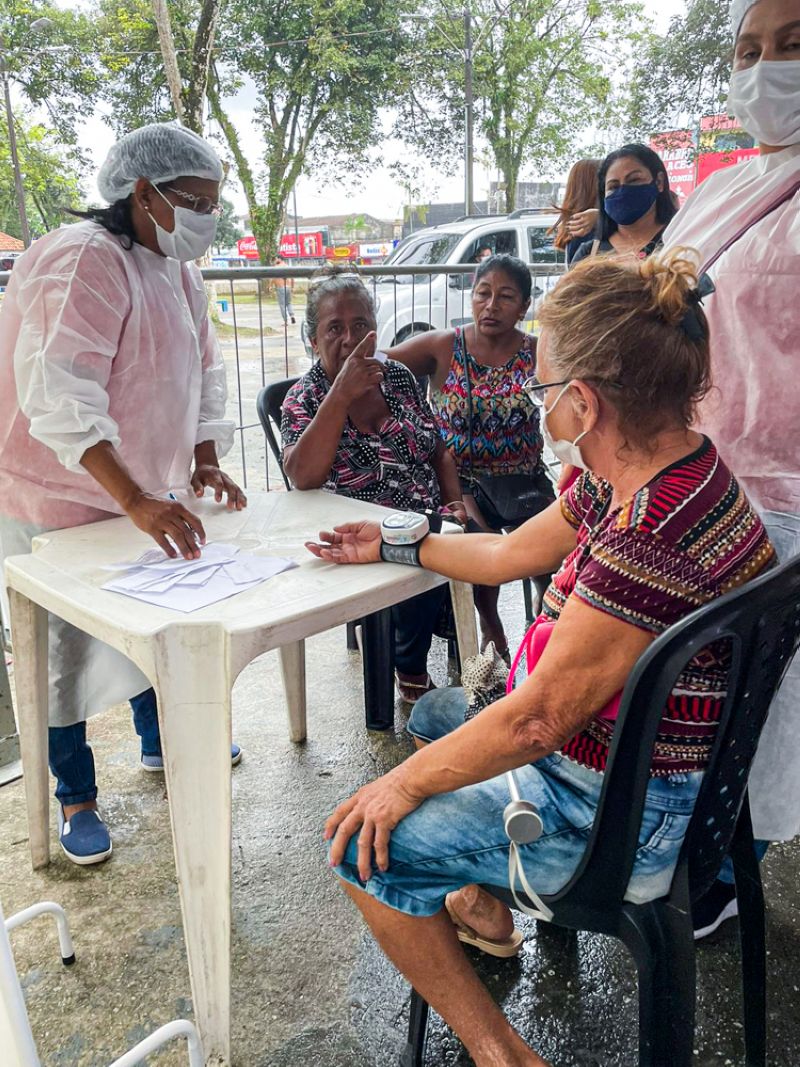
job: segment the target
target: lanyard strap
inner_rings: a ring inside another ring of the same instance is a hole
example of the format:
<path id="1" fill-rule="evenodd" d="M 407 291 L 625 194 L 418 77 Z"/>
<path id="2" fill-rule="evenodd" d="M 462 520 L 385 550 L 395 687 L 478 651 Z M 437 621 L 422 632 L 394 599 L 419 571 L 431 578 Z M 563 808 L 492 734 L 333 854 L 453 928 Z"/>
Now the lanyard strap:
<path id="1" fill-rule="evenodd" d="M 465 329 L 457 328 L 457 335 L 462 355 L 465 378 L 465 382 L 468 410 L 467 428 L 469 456 L 469 476 L 468 480 L 471 485 L 474 481 L 474 455 L 472 422 L 473 424 L 473 411 L 471 381 L 469 366 L 469 356 L 467 348 Z"/>

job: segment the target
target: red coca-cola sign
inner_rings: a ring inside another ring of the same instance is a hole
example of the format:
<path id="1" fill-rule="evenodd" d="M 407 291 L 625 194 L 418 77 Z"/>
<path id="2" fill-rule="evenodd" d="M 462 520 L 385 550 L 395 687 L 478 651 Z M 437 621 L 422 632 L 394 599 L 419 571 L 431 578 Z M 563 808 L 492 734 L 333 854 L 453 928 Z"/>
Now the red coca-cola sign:
<path id="1" fill-rule="evenodd" d="M 238 256 L 249 259 L 259 259 L 259 253 L 255 237 L 251 234 L 238 240 L 237 244 Z"/>

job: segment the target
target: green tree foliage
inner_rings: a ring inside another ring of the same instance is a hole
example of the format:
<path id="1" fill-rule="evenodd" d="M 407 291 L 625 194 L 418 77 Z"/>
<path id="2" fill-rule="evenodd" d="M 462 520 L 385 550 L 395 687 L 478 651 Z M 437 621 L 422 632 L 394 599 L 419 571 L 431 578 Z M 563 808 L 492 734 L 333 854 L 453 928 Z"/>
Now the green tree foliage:
<path id="1" fill-rule="evenodd" d="M 379 135 L 379 109 L 385 105 L 393 81 L 392 62 L 401 44 L 395 7 L 389 0 L 284 0 L 275 4 L 255 4 L 250 0 L 223 0 L 217 20 L 207 95 L 209 116 L 222 135 L 246 199 L 262 262 L 270 262 L 278 247 L 288 197 L 302 171 L 312 165 L 332 180 L 358 173 Z M 118 130 L 174 117 L 151 0 L 98 0 L 104 35 L 112 42 L 102 60 L 110 78 L 105 92 Z M 203 31 L 203 12 L 209 4 L 194 0 L 171 0 L 169 11 L 179 68 L 188 102 L 198 33 Z M 253 100 L 253 132 L 235 123 L 230 101 L 243 88 Z"/>
<path id="2" fill-rule="evenodd" d="M 81 162 L 76 153 L 60 144 L 60 136 L 42 125 L 25 121 L 17 114 L 15 120 L 21 169 L 23 174 L 27 211 L 31 232 L 34 237 L 40 236 L 64 221 L 66 208 L 79 206 L 82 197 L 80 185 Z M 22 238 L 16 198 L 8 137 L 0 137 L 0 231 Z"/>
<path id="3" fill-rule="evenodd" d="M 393 81 L 392 63 L 401 45 L 395 5 L 387 0 L 288 0 L 272 5 L 253 4 L 252 0 L 227 0 L 218 31 L 219 54 L 209 90 L 210 112 L 224 130 L 248 202 L 253 229 L 263 261 L 268 262 L 277 250 L 287 200 L 300 174 L 309 166 L 332 181 L 359 172 L 379 134 L 379 109 L 386 104 Z M 230 119 L 224 102 L 232 89 L 248 84 L 255 93 L 254 122 L 265 144 L 260 160 L 250 147 L 251 138 L 242 135 Z"/>
<path id="4" fill-rule="evenodd" d="M 729 79 L 732 49 L 729 24 L 730 0 L 689 0 L 685 13 L 673 19 L 666 34 L 662 36 L 652 35 L 646 45 L 632 85 L 630 122 L 638 135 L 642 136 L 689 124 L 693 126 L 700 115 L 718 113 L 724 109 Z"/>
<path id="5" fill-rule="evenodd" d="M 74 144 L 82 122 L 91 113 L 100 88 L 101 72 L 95 59 L 97 43 L 95 26 L 91 18 L 79 11 L 64 9 L 46 0 L 0 0 L 0 44 L 10 80 L 27 104 L 46 113 L 48 124 L 65 144 Z M 31 28 L 33 22 L 42 18 L 50 19 L 50 24 L 35 30 Z"/>
<path id="6" fill-rule="evenodd" d="M 588 126 L 614 121 L 619 102 L 613 91 L 611 75 L 642 41 L 641 6 L 631 0 L 472 0 L 475 132 L 487 140 L 507 188 L 507 202 L 513 206 L 520 172 L 528 165 L 542 172 L 573 160 L 578 139 Z M 464 26 L 460 11 L 453 0 L 434 0 L 423 8 L 415 32 L 416 43 L 403 60 L 404 90 L 396 133 L 439 162 L 449 160 L 458 167 L 461 163 L 464 126 Z"/>
<path id="7" fill-rule="evenodd" d="M 175 115 L 167 83 L 153 9 L 150 0 L 98 0 L 95 16 L 101 42 L 100 61 L 104 75 L 102 94 L 108 105 L 108 119 L 119 135 L 142 125 L 174 119 Z M 192 42 L 195 29 L 192 20 L 199 14 L 199 7 L 195 0 L 171 0 L 170 17 L 178 49 L 179 70 L 184 84 L 188 84 L 190 73 L 189 53 L 185 45 Z"/>
<path id="8" fill-rule="evenodd" d="M 232 248 L 240 238 L 244 236 L 243 232 L 238 224 L 234 204 L 229 200 L 223 197 L 221 201 L 223 209 L 219 219 L 215 243 L 216 251 Z"/>

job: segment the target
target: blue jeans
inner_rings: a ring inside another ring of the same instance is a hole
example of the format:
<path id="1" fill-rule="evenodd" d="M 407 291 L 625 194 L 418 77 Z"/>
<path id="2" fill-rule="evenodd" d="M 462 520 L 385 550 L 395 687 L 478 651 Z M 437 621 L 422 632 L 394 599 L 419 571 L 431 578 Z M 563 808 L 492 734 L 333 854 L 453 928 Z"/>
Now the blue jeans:
<path id="1" fill-rule="evenodd" d="M 97 795 L 94 760 L 92 751 L 86 740 L 86 721 L 66 727 L 50 727 L 49 732 L 49 769 L 57 781 L 55 796 L 63 806 L 96 800 Z M 141 740 L 141 751 L 143 755 L 161 755 L 160 738 L 155 690 L 149 689 L 130 700 L 135 729 Z"/>
<path id="2" fill-rule="evenodd" d="M 447 893 L 472 883 L 508 887 L 509 843 L 504 830 L 503 811 L 510 798 L 505 775 L 429 798 L 394 829 L 390 843 L 390 865 L 385 873 L 375 869 L 366 884 L 360 882 L 357 866 L 357 835 L 350 840 L 343 863 L 336 869 L 339 876 L 395 909 L 414 916 L 433 915 L 442 909 Z M 519 848 L 526 875 L 536 891 L 548 895 L 560 890 L 573 874 L 583 854 L 593 823 L 604 776 L 555 753 L 516 771 L 521 795 L 537 804 L 545 827 L 542 836 L 534 843 Z M 633 873 L 626 897 L 636 903 L 654 899 L 667 893 L 702 779 L 702 772 L 651 780 L 648 790 Z M 414 707 L 408 729 L 421 740 L 434 741 L 463 725 L 466 702 L 462 688 L 435 690 L 423 696 Z"/>

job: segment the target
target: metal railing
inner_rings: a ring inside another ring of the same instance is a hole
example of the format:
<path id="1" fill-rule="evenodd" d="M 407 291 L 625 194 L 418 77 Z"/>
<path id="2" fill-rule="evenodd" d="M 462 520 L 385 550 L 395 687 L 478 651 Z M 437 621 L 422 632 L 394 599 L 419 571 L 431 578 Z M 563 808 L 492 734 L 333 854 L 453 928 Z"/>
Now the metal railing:
<path id="1" fill-rule="evenodd" d="M 263 386 L 283 378 L 299 376 L 309 369 L 314 358 L 302 328 L 305 315 L 305 284 L 320 271 L 318 267 L 285 266 L 264 268 L 202 269 L 227 370 L 229 393 L 229 415 L 236 420 L 237 443 L 224 462 L 225 469 L 246 488 L 281 488 L 283 484 L 278 468 L 268 449 L 256 412 L 256 397 Z M 378 344 L 382 350 L 424 330 L 449 328 L 471 322 L 470 293 L 476 265 L 464 264 L 456 266 L 368 266 L 353 268 L 371 291 L 377 306 Z M 532 306 L 522 327 L 530 332 L 536 330 L 535 305 L 564 271 L 564 264 L 534 264 L 530 265 L 533 287 Z M 296 323 L 283 319 L 272 284 L 281 278 L 295 281 L 292 304 Z M 0 273 L 0 289 L 6 284 L 10 275 Z"/>

